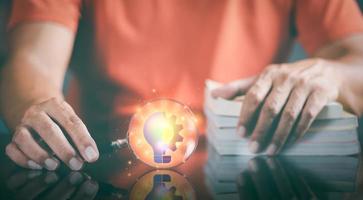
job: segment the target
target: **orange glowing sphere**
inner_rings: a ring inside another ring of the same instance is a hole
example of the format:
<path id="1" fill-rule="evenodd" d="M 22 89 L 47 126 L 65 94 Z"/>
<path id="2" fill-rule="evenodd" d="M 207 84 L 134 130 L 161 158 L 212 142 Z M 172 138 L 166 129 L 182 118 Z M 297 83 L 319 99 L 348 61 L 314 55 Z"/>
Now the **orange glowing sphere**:
<path id="1" fill-rule="evenodd" d="M 188 106 L 174 100 L 168 99 L 158 99 L 146 103 L 143 107 L 139 108 L 132 118 L 129 126 L 128 137 L 128 142 L 136 157 L 145 163 L 153 167 L 160 168 L 170 168 L 185 162 L 190 156 L 196 147 L 198 142 L 198 135 L 196 123 L 196 119 Z"/>

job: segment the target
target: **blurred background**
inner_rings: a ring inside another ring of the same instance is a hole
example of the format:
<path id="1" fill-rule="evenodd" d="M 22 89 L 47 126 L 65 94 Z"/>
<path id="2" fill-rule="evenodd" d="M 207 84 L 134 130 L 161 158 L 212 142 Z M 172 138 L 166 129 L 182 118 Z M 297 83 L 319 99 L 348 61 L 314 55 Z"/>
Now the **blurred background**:
<path id="1" fill-rule="evenodd" d="M 0 69 L 1 71 L 1 67 L 4 65 L 7 55 L 7 46 L 8 38 L 6 30 L 7 20 L 10 14 L 11 8 L 11 0 L 0 0 Z M 289 62 L 292 62 L 306 57 L 304 50 L 298 42 L 295 42 L 294 46 L 289 58 Z M 66 94 L 68 84 L 73 77 L 72 76 L 72 72 L 68 71 L 64 85 L 64 91 Z M 1 114 L 0 117 L 0 133 L 4 133 L 6 129 L 4 124 L 1 119 Z M 363 0 L 357 0 L 358 3 L 361 9 L 362 11 L 363 9 Z"/>
<path id="2" fill-rule="evenodd" d="M 7 52 L 6 50 L 7 48 L 6 27 L 6 22 L 8 17 L 10 13 L 10 0 L 0 0 L 0 71 L 5 61 L 6 56 Z M 1 114 L 0 117 L 0 133 L 6 132 L 3 130 L 6 130 L 4 125 L 1 119 Z M 0 98 L 1 100 L 1 96 Z"/>

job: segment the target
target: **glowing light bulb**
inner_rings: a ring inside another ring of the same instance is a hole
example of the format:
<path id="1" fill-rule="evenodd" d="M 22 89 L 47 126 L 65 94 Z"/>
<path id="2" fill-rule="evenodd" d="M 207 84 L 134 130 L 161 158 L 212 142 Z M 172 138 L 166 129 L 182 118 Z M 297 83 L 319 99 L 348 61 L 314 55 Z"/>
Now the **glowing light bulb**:
<path id="1" fill-rule="evenodd" d="M 159 163 L 168 163 L 172 160 L 170 155 L 165 155 L 165 153 L 168 148 L 168 146 L 174 135 L 174 130 L 172 126 L 163 112 L 154 112 L 145 122 L 143 132 L 144 132 L 144 136 L 147 142 L 152 146 L 154 153 L 154 162 Z"/>
<path id="2" fill-rule="evenodd" d="M 185 162 L 194 150 L 198 141 L 198 135 L 193 113 L 191 111 L 188 107 L 181 103 L 170 99 L 157 99 L 146 103 L 141 107 L 139 111 L 135 113 L 130 122 L 128 133 L 128 143 L 137 158 L 149 165 L 158 168 L 165 168 L 172 167 Z"/>

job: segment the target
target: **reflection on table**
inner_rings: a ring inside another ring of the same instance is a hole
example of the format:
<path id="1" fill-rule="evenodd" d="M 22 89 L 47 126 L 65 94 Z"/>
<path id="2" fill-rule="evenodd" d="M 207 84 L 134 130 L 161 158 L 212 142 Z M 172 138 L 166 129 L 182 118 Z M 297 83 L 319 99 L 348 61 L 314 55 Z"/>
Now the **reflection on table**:
<path id="1" fill-rule="evenodd" d="M 210 146 L 208 146 L 208 159 L 204 169 L 205 173 L 205 182 L 210 192 L 215 199 L 341 199 L 348 198 L 350 194 L 357 192 L 357 184 L 359 168 L 361 160 L 360 157 L 340 156 L 329 156 L 325 157 L 319 156 L 312 157 L 306 156 L 286 157 L 261 157 L 239 156 L 221 156 Z"/>
<path id="2" fill-rule="evenodd" d="M 94 199 L 122 199 L 145 200 L 160 199 L 181 200 L 185 199 L 192 200 L 197 199 L 193 188 L 185 176 L 175 171 L 169 170 L 153 170 L 137 178 L 130 190 L 116 187 L 110 184 L 97 181 L 87 174 L 79 172 L 69 172 L 65 175 L 59 175 L 55 172 L 28 170 L 22 169 L 10 176 L 6 181 L 6 185 L 8 192 L 8 196 L 15 199 L 85 199 L 89 200 Z"/>
<path id="3" fill-rule="evenodd" d="M 119 199 L 200 199 L 204 200 L 215 199 L 338 199 L 363 199 L 363 171 L 361 165 L 361 156 L 349 157 L 280 157 L 274 158 L 264 157 L 220 156 L 212 149 L 206 146 L 205 140 L 201 140 L 196 151 L 186 163 L 170 170 L 156 170 L 137 160 L 128 149 L 108 155 L 102 155 L 96 163 L 86 165 L 83 172 L 71 172 L 65 165 L 55 172 L 37 171 L 31 171 L 18 167 L 7 158 L 4 154 L 0 154 L 1 169 L 0 174 L 0 199 Z M 0 146 L 5 147 L 5 138 L 0 138 Z"/>
<path id="4" fill-rule="evenodd" d="M 174 171 L 170 170 L 154 170 L 147 173 L 138 179 L 139 180 L 135 183 L 130 192 L 130 199 L 137 200 L 150 200 L 154 199 L 177 200 L 181 200 L 185 199 L 192 200 L 196 199 L 194 191 L 191 185 L 186 178 L 182 175 Z"/>
<path id="5" fill-rule="evenodd" d="M 9 194 L 8 194 L 11 199 L 51 199 L 49 200 L 58 199 L 95 199 L 96 195 L 98 198 L 105 197 L 115 197 L 115 199 L 124 199 L 128 190 L 115 188 L 111 185 L 104 183 L 100 183 L 94 180 L 87 174 L 79 172 L 70 172 L 66 175 L 59 175 L 55 172 L 51 172 L 30 170 L 23 169 L 12 175 L 6 180 L 6 184 Z"/>

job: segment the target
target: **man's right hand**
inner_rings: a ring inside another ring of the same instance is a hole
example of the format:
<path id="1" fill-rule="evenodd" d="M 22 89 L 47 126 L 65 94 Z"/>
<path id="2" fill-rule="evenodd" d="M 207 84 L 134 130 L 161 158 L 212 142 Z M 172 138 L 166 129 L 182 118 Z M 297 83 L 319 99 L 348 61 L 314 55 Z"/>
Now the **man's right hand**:
<path id="1" fill-rule="evenodd" d="M 76 114 L 69 104 L 62 99 L 58 98 L 52 98 L 41 103 L 30 106 L 23 114 L 20 124 L 17 126 L 11 142 L 6 148 L 6 154 L 17 164 L 23 167 L 34 169 L 42 169 L 43 167 L 49 170 L 54 170 L 58 168 L 60 163 L 58 159 L 62 160 L 71 170 L 80 170 L 85 162 L 93 162 L 97 160 L 99 156 L 98 149 L 95 142 L 92 138 L 83 122 Z M 49 148 L 44 148 L 39 144 L 39 140 L 44 142 Z M 67 140 L 66 134 L 71 138 L 72 142 Z M 39 136 L 40 139 L 34 139 Z"/>

